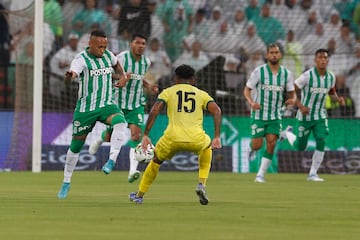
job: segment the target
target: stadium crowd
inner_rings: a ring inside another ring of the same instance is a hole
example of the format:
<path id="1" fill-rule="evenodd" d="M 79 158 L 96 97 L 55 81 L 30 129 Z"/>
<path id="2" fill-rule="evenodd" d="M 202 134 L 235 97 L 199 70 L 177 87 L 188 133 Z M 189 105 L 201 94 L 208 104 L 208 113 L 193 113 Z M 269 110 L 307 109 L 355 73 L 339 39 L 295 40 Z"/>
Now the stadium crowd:
<path id="1" fill-rule="evenodd" d="M 242 95 L 242 89 L 252 70 L 264 61 L 266 45 L 276 42 L 280 43 L 283 55 L 282 64 L 292 71 L 295 78 L 313 65 L 314 53 L 317 48 L 327 48 L 331 56 L 329 68 L 336 76 L 338 93 L 346 97 L 346 107 L 340 107 L 329 99 L 326 104 L 330 116 L 339 117 L 360 117 L 360 0 L 181 0 L 44 0 L 44 62 L 45 76 L 44 85 L 52 108 L 59 102 L 76 92 L 76 86 L 66 86 L 62 84 L 63 74 L 76 54 L 87 46 L 90 31 L 100 28 L 106 32 L 109 40 L 109 50 L 115 54 L 128 49 L 129 41 L 133 33 L 141 33 L 148 37 L 148 46 L 145 54 L 152 62 L 147 78 L 161 88 L 169 85 L 171 70 L 183 63 L 189 64 L 195 68 L 200 87 L 206 90 L 215 98 L 225 113 L 245 115 L 249 110 Z M 14 81 L 9 70 L 14 64 L 31 65 L 33 52 L 33 33 L 32 22 L 25 26 L 20 26 L 12 21 L 11 15 L 14 11 L 31 4 L 32 0 L 22 1 L 14 1 L 0 0 L 0 52 L 0 108 L 14 108 L 13 95 Z M 73 102 L 70 101 L 68 107 L 73 109 Z"/>

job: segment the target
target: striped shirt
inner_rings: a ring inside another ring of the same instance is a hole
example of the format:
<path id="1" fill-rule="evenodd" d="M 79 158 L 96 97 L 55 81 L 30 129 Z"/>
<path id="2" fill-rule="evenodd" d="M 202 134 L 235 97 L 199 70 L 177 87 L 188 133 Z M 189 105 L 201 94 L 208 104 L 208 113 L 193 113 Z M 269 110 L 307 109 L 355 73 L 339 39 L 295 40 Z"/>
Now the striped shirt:
<path id="1" fill-rule="evenodd" d="M 79 79 L 78 99 L 75 111 L 84 112 L 94 111 L 95 110 L 109 105 L 114 104 L 112 89 L 112 80 L 113 66 L 115 66 L 117 62 L 116 57 L 110 51 L 106 50 L 101 58 L 98 58 L 88 52 L 88 48 L 78 54 L 77 54 L 71 63 L 70 70 L 76 72 Z"/>
<path id="2" fill-rule="evenodd" d="M 261 109 L 257 110 L 251 110 L 251 118 L 257 120 L 265 120 L 263 121 L 281 119 L 282 115 L 281 111 L 284 103 L 284 93 L 294 91 L 294 83 L 292 74 L 289 70 L 282 66 L 281 65 L 277 74 L 273 74 L 268 64 L 263 64 L 255 69 L 251 74 L 247 82 L 246 86 L 255 91 L 252 91 L 252 97 L 255 102 L 261 105 Z"/>
<path id="3" fill-rule="evenodd" d="M 117 103 L 121 109 L 132 110 L 138 108 L 143 105 L 145 105 L 145 101 L 146 101 L 143 90 L 143 80 L 146 73 L 150 66 L 151 62 L 148 58 L 142 55 L 140 60 L 136 61 L 134 57 L 130 51 L 124 51 L 116 56 L 118 59 L 120 64 L 122 65 L 125 72 L 131 72 L 131 77 L 124 87 L 120 88 L 114 88 L 115 98 Z"/>
<path id="4" fill-rule="evenodd" d="M 296 78 L 295 83 L 300 90 L 301 88 L 301 104 L 309 108 L 310 112 L 306 115 L 304 117 L 300 110 L 298 110 L 296 118 L 301 121 L 310 121 L 323 119 L 327 119 L 327 112 L 325 106 L 325 102 L 326 96 L 330 90 L 335 86 L 335 79 L 334 74 L 328 71 L 326 73 L 324 76 L 320 76 L 316 68 L 314 67 L 303 73 L 297 80 Z"/>

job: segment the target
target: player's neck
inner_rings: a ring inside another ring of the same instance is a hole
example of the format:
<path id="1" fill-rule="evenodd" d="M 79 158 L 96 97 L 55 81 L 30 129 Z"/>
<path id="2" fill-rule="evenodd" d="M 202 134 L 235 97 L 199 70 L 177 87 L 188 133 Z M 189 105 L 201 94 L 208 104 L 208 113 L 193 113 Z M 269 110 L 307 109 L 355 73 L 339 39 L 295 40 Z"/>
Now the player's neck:
<path id="1" fill-rule="evenodd" d="M 272 73 L 277 73 L 279 71 L 280 65 L 281 64 L 274 64 L 276 65 L 269 63 L 268 64 L 268 65 Z"/>
<path id="2" fill-rule="evenodd" d="M 326 75 L 326 70 L 327 72 L 326 68 L 324 69 L 320 69 L 316 67 L 317 71 L 318 72 L 320 76 L 322 76 Z"/>

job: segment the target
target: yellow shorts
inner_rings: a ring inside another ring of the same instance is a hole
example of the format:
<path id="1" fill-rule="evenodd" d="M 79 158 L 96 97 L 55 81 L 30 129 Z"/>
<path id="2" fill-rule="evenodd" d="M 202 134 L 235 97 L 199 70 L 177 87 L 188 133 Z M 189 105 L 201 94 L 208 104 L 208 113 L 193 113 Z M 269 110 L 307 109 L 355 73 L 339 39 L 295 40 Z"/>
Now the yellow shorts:
<path id="1" fill-rule="evenodd" d="M 203 150 L 210 146 L 211 142 L 211 141 L 210 137 L 206 134 L 202 134 L 204 135 L 199 139 L 203 139 L 201 141 L 191 142 L 175 142 L 171 140 L 171 138 L 164 136 L 161 137 L 156 144 L 155 149 L 155 153 L 157 157 L 160 161 L 170 160 L 176 153 L 181 152 L 192 152 L 198 155 Z"/>

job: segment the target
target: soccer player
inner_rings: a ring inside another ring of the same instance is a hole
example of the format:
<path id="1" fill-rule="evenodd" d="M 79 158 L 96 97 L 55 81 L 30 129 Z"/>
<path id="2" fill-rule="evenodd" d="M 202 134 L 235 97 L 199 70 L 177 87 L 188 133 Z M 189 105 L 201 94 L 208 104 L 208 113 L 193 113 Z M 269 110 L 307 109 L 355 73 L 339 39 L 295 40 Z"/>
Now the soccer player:
<path id="1" fill-rule="evenodd" d="M 256 68 L 251 74 L 244 89 L 244 95 L 251 108 L 251 130 L 252 140 L 250 146 L 250 152 L 259 150 L 262 146 L 264 136 L 266 140 L 266 149 L 262 155 L 260 167 L 256 176 L 255 182 L 264 183 L 265 179 L 264 176 L 273 158 L 275 146 L 281 130 L 281 123 L 282 115 L 281 110 L 284 104 L 291 105 L 295 104 L 296 94 L 295 96 L 293 77 L 290 71 L 280 64 L 280 61 L 282 56 L 278 44 L 270 44 L 267 48 L 267 63 Z M 286 100 L 283 95 L 288 95 Z"/>
<path id="2" fill-rule="evenodd" d="M 128 180 L 131 183 L 140 177 L 140 173 L 137 169 L 139 163 L 135 158 L 134 153 L 135 147 L 140 143 L 143 127 L 144 129 L 144 106 L 146 102 L 143 87 L 148 88 L 151 94 L 157 94 L 157 86 L 148 84 L 149 83 L 144 77 L 151 64 L 150 60 L 143 54 L 146 47 L 146 37 L 140 34 L 134 34 L 130 43 L 130 50 L 124 51 L 116 56 L 126 72 L 131 74 L 130 80 L 121 88 L 114 88 L 114 93 L 116 102 L 123 112 L 131 134 L 129 143 L 130 149 L 129 153 L 130 165 Z M 94 154 L 97 152 L 103 141 L 109 141 L 112 132 L 112 128 L 108 127 L 97 140 L 92 143 L 89 148 L 89 153 Z M 102 168 L 105 174 L 109 174 L 115 165 L 115 161 L 112 158 Z"/>
<path id="3" fill-rule="evenodd" d="M 126 74 L 116 58 L 107 48 L 108 41 L 104 32 L 100 30 L 91 32 L 88 47 L 77 55 L 72 61 L 69 69 L 65 74 L 65 82 L 68 83 L 76 78 L 79 78 L 79 86 L 78 99 L 74 113 L 73 120 L 73 132 L 70 147 L 67 153 L 65 162 L 63 183 L 57 197 L 61 199 L 66 198 L 70 189 L 70 184 L 71 178 L 79 157 L 79 153 L 85 141 L 88 134 L 92 129 L 97 121 L 99 121 L 112 126 L 114 130 L 110 143 L 110 150 L 109 159 L 115 162 L 122 146 L 126 143 L 126 122 L 123 114 L 119 108 L 114 102 L 112 91 L 112 73 L 114 69 L 121 77 L 115 86 L 120 87 L 124 86 L 130 77 L 130 74 Z"/>
<path id="4" fill-rule="evenodd" d="M 220 108 L 208 94 L 194 86 L 195 80 L 195 70 L 188 65 L 181 65 L 175 69 L 175 85 L 163 90 L 159 95 L 149 114 L 141 144 L 144 150 L 152 142 L 148 135 L 158 115 L 165 106 L 167 107 L 168 125 L 162 136 L 158 141 L 155 147 L 155 156 L 147 166 L 139 185 L 138 191 L 129 194 L 130 201 L 140 204 L 143 202 L 143 197 L 155 179 L 159 171 L 160 166 L 165 160 L 169 160 L 177 153 L 181 151 L 189 151 L 198 154 L 199 170 L 199 182 L 196 189 L 196 192 L 202 205 L 208 204 L 208 199 L 205 188 L 206 182 L 210 171 L 213 149 L 219 149 L 222 147 L 220 137 L 221 113 Z M 212 141 L 208 135 L 203 131 L 203 110 L 209 111 L 212 115 L 214 119 L 214 137 Z"/>
<path id="5" fill-rule="evenodd" d="M 320 182 L 325 180 L 318 176 L 317 172 L 324 158 L 325 140 L 329 132 L 327 117 L 327 112 L 325 108 L 325 99 L 327 94 L 342 105 L 345 105 L 344 98 L 337 95 L 335 88 L 335 84 L 336 80 L 334 74 L 327 70 L 327 66 L 329 62 L 329 57 L 327 49 L 318 49 L 315 54 L 315 66 L 303 73 L 300 77 L 295 80 L 295 88 L 297 92 L 301 92 L 301 100 L 297 99 L 295 104 L 298 108 L 296 117 L 297 119 L 297 137 L 292 131 L 292 127 L 288 126 L 285 131 L 281 132 L 281 137 L 286 138 L 289 142 L 293 146 L 298 150 L 303 152 L 306 148 L 311 131 L 316 141 L 316 148 L 312 157 L 312 163 L 307 180 Z"/>

